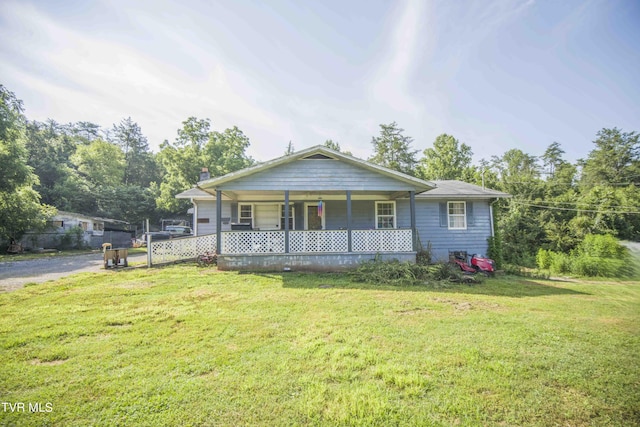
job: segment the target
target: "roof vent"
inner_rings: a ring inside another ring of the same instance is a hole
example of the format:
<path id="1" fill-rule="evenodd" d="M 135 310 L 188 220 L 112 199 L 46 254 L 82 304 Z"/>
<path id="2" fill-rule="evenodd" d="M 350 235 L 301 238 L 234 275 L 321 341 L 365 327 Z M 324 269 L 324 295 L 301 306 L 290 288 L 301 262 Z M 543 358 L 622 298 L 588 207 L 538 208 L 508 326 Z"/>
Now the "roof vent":
<path id="1" fill-rule="evenodd" d="M 332 159 L 334 158 L 321 154 L 318 153 L 318 154 L 311 155 L 304 158 L 305 159 L 319 159 L 324 160 L 328 159 Z"/>

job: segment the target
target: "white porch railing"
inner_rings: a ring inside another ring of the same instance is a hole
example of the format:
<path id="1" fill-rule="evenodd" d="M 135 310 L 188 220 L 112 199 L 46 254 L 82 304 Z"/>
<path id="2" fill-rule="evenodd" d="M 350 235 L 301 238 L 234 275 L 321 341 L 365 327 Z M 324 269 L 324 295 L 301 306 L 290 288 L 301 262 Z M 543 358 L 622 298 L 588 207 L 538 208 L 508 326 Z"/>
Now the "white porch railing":
<path id="1" fill-rule="evenodd" d="M 233 231 L 222 233 L 222 243 L 221 254 L 258 254 L 281 253 L 285 252 L 284 238 L 285 234 L 284 231 Z"/>
<path id="2" fill-rule="evenodd" d="M 161 240 L 156 242 L 152 241 L 150 245 L 147 249 L 149 253 L 150 259 L 152 264 L 156 264 L 165 263 L 188 259 L 194 259 L 199 255 L 209 252 L 215 252 L 216 248 L 216 234 L 209 234 L 200 236 L 179 238 L 167 240 Z"/>
<path id="3" fill-rule="evenodd" d="M 221 254 L 285 254 L 284 231 L 232 231 L 222 233 Z M 195 259 L 199 254 L 216 251 L 216 233 L 202 236 L 180 238 L 152 242 L 148 249 L 152 264 L 159 264 L 188 259 Z M 385 229 L 383 230 L 352 230 L 352 252 L 409 252 L 413 250 L 411 229 Z M 293 230 L 289 232 L 290 253 L 348 253 L 348 230 L 327 230 L 301 231 Z"/>
<path id="4" fill-rule="evenodd" d="M 308 231 L 290 231 L 290 253 L 325 253 L 348 252 L 348 230 L 310 230 Z"/>
<path id="5" fill-rule="evenodd" d="M 377 229 L 375 230 L 352 230 L 352 248 L 353 252 L 409 252 L 413 250 L 412 229 Z"/>
<path id="6" fill-rule="evenodd" d="M 222 254 L 264 254 L 271 253 L 280 254 L 285 253 L 284 236 L 284 231 L 233 231 L 222 233 Z M 352 252 L 409 252 L 413 251 L 412 233 L 411 229 L 381 229 L 377 230 L 352 230 Z M 289 235 L 289 253 L 339 253 L 348 252 L 348 230 L 290 230 Z"/>

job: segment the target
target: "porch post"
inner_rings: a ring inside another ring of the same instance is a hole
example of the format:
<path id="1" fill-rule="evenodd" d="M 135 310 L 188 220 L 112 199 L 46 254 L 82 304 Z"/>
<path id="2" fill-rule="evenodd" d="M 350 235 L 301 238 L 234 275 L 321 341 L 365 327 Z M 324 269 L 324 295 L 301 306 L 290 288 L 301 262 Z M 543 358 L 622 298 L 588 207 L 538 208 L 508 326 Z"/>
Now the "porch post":
<path id="1" fill-rule="evenodd" d="M 347 236 L 348 248 L 348 252 L 352 252 L 352 234 L 351 230 L 352 226 L 352 213 L 351 194 L 351 190 L 346 190 L 347 215 Z"/>
<path id="2" fill-rule="evenodd" d="M 416 218 L 415 195 L 415 191 L 409 191 L 410 201 L 410 216 L 412 236 L 412 250 L 417 252 L 417 247 L 416 224 Z"/>
<path id="3" fill-rule="evenodd" d="M 289 240 L 289 230 L 290 232 L 289 223 L 289 190 L 285 190 L 284 193 L 284 239 L 284 243 L 285 253 L 290 253 Z"/>
<path id="4" fill-rule="evenodd" d="M 193 226 L 192 228 L 194 236 L 198 236 L 198 208 L 197 201 L 192 199 L 193 207 L 194 205 L 193 222 Z"/>
<path id="5" fill-rule="evenodd" d="M 222 194 L 221 190 L 217 189 L 216 192 L 216 250 L 216 254 L 221 254 L 221 246 L 222 240 L 221 236 L 222 220 L 221 215 L 222 217 Z"/>

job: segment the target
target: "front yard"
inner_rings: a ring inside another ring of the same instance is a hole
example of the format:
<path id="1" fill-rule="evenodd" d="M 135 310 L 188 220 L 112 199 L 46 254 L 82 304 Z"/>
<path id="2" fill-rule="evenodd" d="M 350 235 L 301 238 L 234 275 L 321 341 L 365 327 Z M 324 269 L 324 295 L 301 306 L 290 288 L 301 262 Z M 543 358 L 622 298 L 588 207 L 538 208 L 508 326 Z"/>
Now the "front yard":
<path id="1" fill-rule="evenodd" d="M 0 407 L 0 425 L 382 425 L 460 425 L 539 426 L 636 425 L 640 422 L 640 285 L 633 282 L 554 282 L 510 277 L 489 280 L 479 285 L 453 285 L 445 290 L 416 287 L 380 287 L 352 282 L 344 275 L 222 273 L 185 265 L 157 269 L 84 274 L 0 295 L 0 388 L 4 405 Z"/>

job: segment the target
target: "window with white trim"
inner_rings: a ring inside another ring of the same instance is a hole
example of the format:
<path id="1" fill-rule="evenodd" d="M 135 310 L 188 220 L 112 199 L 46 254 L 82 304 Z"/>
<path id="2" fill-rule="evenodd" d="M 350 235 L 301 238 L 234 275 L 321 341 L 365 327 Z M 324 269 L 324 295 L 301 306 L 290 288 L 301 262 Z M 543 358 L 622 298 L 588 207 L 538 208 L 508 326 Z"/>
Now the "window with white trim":
<path id="1" fill-rule="evenodd" d="M 238 209 L 238 223 L 246 223 L 251 224 L 252 228 L 254 223 L 253 218 L 253 208 L 252 204 L 239 204 Z"/>
<path id="2" fill-rule="evenodd" d="M 376 225 L 376 229 L 390 229 L 395 228 L 396 224 L 396 205 L 394 200 L 389 202 L 375 202 L 376 215 L 375 216 Z"/>
<path id="3" fill-rule="evenodd" d="M 295 209 L 292 203 L 289 206 L 289 230 L 295 230 Z M 280 229 L 283 230 L 285 229 L 285 217 L 284 204 L 281 204 L 280 207 Z"/>
<path id="4" fill-rule="evenodd" d="M 448 229 L 467 229 L 466 216 L 466 202 L 462 201 L 449 201 L 447 205 L 448 207 Z"/>

